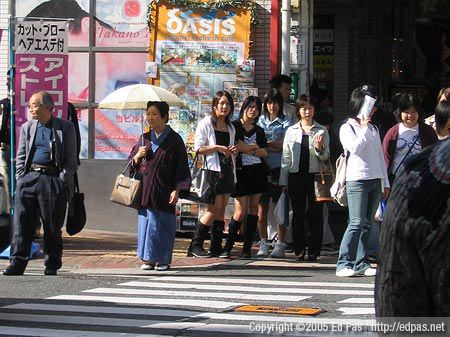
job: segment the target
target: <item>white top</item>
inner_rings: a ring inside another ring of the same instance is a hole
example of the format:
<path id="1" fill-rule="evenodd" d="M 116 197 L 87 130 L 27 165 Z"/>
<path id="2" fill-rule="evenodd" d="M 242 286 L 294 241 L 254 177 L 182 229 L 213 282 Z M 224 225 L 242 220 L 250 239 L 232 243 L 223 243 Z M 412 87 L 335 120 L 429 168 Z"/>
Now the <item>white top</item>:
<path id="1" fill-rule="evenodd" d="M 213 126 L 211 116 L 207 116 L 198 122 L 195 134 L 195 138 L 194 151 L 198 151 L 199 147 L 206 146 L 217 145 Z M 220 172 L 221 170 L 219 156 L 216 150 L 206 156 L 206 162 L 205 167 L 210 170 Z M 231 122 L 228 126 L 228 130 L 230 138 L 229 146 L 234 145 L 235 141 L 235 129 Z M 235 178 L 236 182 L 235 165 L 235 159 L 233 154 L 232 156 L 233 166 Z"/>
<path id="2" fill-rule="evenodd" d="M 404 165 L 404 160 L 406 156 L 410 157 L 409 156 L 420 152 L 422 148 L 419 136 L 419 126 L 417 125 L 412 128 L 405 127 L 402 122 L 399 125 L 398 137 L 397 140 L 395 153 L 393 159 L 393 164 L 391 165 L 391 169 L 392 173 L 398 172 L 400 164 Z"/>
<path id="3" fill-rule="evenodd" d="M 347 181 L 367 180 L 380 178 L 382 183 L 382 187 L 390 187 L 383 153 L 379 134 L 377 129 L 372 125 L 362 127 L 354 118 L 349 118 L 349 120 L 341 126 L 339 134 L 340 140 L 345 152 L 349 151 L 350 155 L 347 163 L 346 178 Z M 354 133 L 351 127 L 349 124 L 353 125 Z"/>
<path id="4" fill-rule="evenodd" d="M 241 153 L 243 154 L 241 155 L 242 161 L 242 166 L 249 166 L 258 164 L 262 163 L 262 161 L 260 157 L 250 154 Z M 257 144 L 256 139 L 256 137 L 257 133 L 255 132 L 250 136 L 245 136 L 244 134 L 244 143 L 247 144 Z"/>

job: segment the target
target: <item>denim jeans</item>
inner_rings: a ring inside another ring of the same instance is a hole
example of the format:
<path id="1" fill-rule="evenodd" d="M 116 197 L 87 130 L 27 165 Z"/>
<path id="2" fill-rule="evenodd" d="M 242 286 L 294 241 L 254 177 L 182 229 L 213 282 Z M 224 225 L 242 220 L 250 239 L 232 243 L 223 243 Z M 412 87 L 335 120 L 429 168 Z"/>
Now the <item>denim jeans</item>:
<path id="1" fill-rule="evenodd" d="M 370 230 L 374 222 L 374 217 L 381 198 L 381 179 L 372 179 L 370 180 L 347 181 L 346 185 L 349 213 L 349 223 L 341 242 L 338 261 L 337 262 L 337 271 L 346 268 L 352 269 L 356 272 L 361 272 L 370 267 L 368 256 L 368 247 L 370 234 Z"/>

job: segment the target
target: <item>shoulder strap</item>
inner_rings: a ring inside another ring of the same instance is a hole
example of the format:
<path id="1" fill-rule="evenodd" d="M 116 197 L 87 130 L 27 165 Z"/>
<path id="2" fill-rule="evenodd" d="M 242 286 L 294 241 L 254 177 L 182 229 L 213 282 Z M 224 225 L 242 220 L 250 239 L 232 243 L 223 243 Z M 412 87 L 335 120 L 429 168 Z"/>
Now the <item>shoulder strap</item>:
<path id="1" fill-rule="evenodd" d="M 356 137 L 356 133 L 354 128 L 351 124 L 346 122 L 346 124 L 348 124 L 351 128 L 353 132 L 355 135 Z M 350 155 L 350 153 L 347 149 L 346 156 L 346 164 Z"/>
<path id="2" fill-rule="evenodd" d="M 415 140 L 411 146 L 409 148 L 407 152 L 400 163 L 397 167 L 393 173 L 394 177 L 401 166 L 407 158 L 409 155 L 412 149 L 415 145 L 417 142 L 419 138 L 419 136 L 418 134 Z"/>
<path id="3" fill-rule="evenodd" d="M 75 172 L 74 175 L 74 189 L 75 193 L 79 193 L 80 191 L 79 186 L 79 182 L 77 172 Z"/>

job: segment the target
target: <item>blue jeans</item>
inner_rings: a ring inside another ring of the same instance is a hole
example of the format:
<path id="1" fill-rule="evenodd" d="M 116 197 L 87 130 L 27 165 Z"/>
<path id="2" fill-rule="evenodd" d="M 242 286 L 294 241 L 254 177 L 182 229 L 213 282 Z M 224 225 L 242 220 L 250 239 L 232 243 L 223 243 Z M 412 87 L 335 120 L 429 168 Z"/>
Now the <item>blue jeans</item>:
<path id="1" fill-rule="evenodd" d="M 336 269 L 338 271 L 344 268 L 349 268 L 355 270 L 355 272 L 361 272 L 370 267 L 368 256 L 368 247 L 371 227 L 374 222 L 374 217 L 381 198 L 381 179 L 372 179 L 370 180 L 347 181 L 346 185 L 349 213 L 349 223 L 341 242 L 338 261 Z"/>

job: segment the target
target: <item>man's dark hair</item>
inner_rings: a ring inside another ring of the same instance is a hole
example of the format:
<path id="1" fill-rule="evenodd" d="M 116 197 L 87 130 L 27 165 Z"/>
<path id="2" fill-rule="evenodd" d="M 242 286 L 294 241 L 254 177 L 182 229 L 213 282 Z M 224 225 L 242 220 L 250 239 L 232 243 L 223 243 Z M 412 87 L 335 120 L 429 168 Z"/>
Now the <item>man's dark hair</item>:
<path id="1" fill-rule="evenodd" d="M 160 116 L 164 119 L 166 119 L 166 123 L 168 122 L 169 116 L 169 106 L 166 102 L 156 101 L 148 101 L 147 104 L 147 109 L 148 111 L 149 107 L 154 106 L 158 109 Z"/>
<path id="2" fill-rule="evenodd" d="M 89 17 L 89 13 L 83 10 L 78 3 L 74 0 L 52 0 L 41 3 L 37 6 L 29 13 L 27 15 L 25 20 L 33 18 L 64 18 L 68 19 L 73 18 L 74 20 L 69 22 L 69 31 L 75 33 L 79 33 L 81 30 L 81 20 L 85 17 Z M 113 29 L 110 25 L 96 18 L 96 21 L 106 28 Z"/>
<path id="3" fill-rule="evenodd" d="M 283 83 L 285 83 L 291 86 L 292 80 L 289 76 L 283 74 L 279 74 L 272 77 L 269 82 L 271 88 L 280 89 Z"/>

